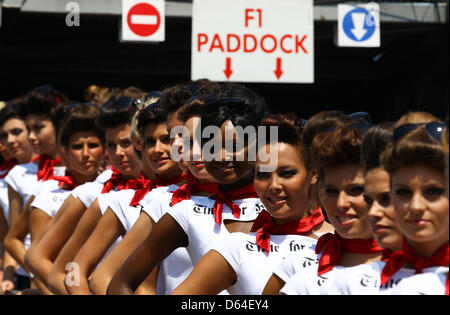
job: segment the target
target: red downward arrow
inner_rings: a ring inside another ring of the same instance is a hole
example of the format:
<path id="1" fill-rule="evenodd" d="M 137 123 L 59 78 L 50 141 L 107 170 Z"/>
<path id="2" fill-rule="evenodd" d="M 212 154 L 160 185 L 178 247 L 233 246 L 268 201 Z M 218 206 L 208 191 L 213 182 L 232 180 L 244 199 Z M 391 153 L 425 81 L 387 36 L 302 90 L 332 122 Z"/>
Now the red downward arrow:
<path id="1" fill-rule="evenodd" d="M 281 58 L 277 58 L 277 62 L 276 69 L 274 72 L 278 80 L 279 79 L 280 79 L 283 73 L 282 68 L 281 70 L 282 64 L 282 60 Z"/>
<path id="2" fill-rule="evenodd" d="M 231 59 L 232 58 L 228 57 L 226 59 L 226 69 L 223 71 L 225 75 L 227 78 L 228 79 L 230 78 L 233 72 L 231 69 Z"/>

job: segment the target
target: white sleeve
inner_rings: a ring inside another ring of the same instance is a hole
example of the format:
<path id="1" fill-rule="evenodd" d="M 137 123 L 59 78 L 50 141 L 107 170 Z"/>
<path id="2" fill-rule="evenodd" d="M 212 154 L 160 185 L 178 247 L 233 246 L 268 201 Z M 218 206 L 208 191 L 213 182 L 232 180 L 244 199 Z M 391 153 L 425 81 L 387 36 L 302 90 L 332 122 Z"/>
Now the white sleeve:
<path id="1" fill-rule="evenodd" d="M 114 200 L 115 196 L 118 192 L 114 191 L 110 191 L 109 193 L 101 194 L 97 196 L 99 207 L 102 214 L 103 215 L 106 211 L 109 205 L 109 203 L 113 198 Z"/>
<path id="2" fill-rule="evenodd" d="M 274 275 L 275 274 L 280 278 L 286 283 L 292 276 L 295 272 L 296 268 L 294 266 L 294 260 L 295 262 L 294 254 L 291 253 L 291 254 L 284 259 L 273 271 Z"/>
<path id="3" fill-rule="evenodd" d="M 101 191 L 103 187 L 101 184 L 93 182 L 89 182 L 82 185 L 76 188 L 76 192 L 77 198 L 79 198 L 86 207 L 89 207 L 101 193 Z"/>
<path id="4" fill-rule="evenodd" d="M 239 232 L 235 232 L 228 235 L 223 239 L 214 244 L 212 244 L 211 249 L 219 253 L 230 265 L 238 276 L 239 272 L 239 266 L 241 265 L 240 252 L 240 248 L 238 244 L 240 244 L 240 237 L 245 234 Z"/>
<path id="5" fill-rule="evenodd" d="M 107 169 L 100 174 L 97 177 L 94 181 L 98 183 L 103 184 L 111 178 L 113 172 L 112 169 Z"/>
<path id="6" fill-rule="evenodd" d="M 130 190 L 124 190 L 117 192 L 113 195 L 111 195 L 108 201 L 107 205 L 113 212 L 121 223 L 127 232 L 131 228 L 128 223 L 129 221 L 126 217 L 127 213 L 130 209 L 129 203 L 134 195 L 135 190 L 128 189 Z M 100 203 L 100 197 L 99 200 Z"/>
<path id="7" fill-rule="evenodd" d="M 163 215 L 161 208 L 161 196 L 164 190 L 166 189 L 156 188 L 147 193 L 143 199 L 139 204 L 142 208 L 142 212 L 143 211 L 149 215 L 155 222 L 158 222 L 159 220 Z"/>
<path id="8" fill-rule="evenodd" d="M 16 165 L 10 170 L 8 174 L 5 178 L 6 183 L 12 188 L 16 191 L 18 191 L 18 187 L 20 183 L 17 182 L 17 178 L 20 176 L 23 171 L 23 166 L 19 165 Z"/>
<path id="9" fill-rule="evenodd" d="M 288 280 L 280 291 L 280 293 L 288 295 L 305 295 L 307 294 L 307 290 L 305 288 L 305 282 L 304 284 L 305 279 L 303 274 L 299 273 L 298 273 L 296 274 L 295 274 Z"/>
<path id="10" fill-rule="evenodd" d="M 31 211 L 40 210 L 48 215 L 49 217 L 53 217 L 52 214 L 50 202 L 49 197 L 50 197 L 49 192 L 44 192 L 35 197 L 35 198 L 31 204 L 30 207 Z"/>
<path id="11" fill-rule="evenodd" d="M 186 210 L 187 207 L 191 207 L 192 205 L 192 201 L 190 200 L 183 200 L 175 205 L 169 209 L 168 208 L 167 214 L 168 214 L 173 217 L 173 218 L 181 227 L 186 234 L 189 235 L 189 211 Z"/>

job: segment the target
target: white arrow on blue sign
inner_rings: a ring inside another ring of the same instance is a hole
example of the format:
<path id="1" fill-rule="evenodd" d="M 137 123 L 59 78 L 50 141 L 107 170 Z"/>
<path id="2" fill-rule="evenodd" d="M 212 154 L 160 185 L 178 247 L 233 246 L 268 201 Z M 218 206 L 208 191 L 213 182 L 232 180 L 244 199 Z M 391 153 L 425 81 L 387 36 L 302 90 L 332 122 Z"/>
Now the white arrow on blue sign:
<path id="1" fill-rule="evenodd" d="M 338 4 L 338 46 L 347 47 L 380 47 L 379 14 L 379 5 L 375 3 L 370 3 L 363 6 L 355 6 L 343 4 Z"/>

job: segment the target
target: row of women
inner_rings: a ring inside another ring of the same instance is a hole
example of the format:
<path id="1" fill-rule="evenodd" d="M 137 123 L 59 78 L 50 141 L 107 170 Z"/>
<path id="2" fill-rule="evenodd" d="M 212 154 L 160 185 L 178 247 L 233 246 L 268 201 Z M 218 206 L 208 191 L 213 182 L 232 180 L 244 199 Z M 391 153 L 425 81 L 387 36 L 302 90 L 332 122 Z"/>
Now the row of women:
<path id="1" fill-rule="evenodd" d="M 104 104 L 74 102 L 51 86 L 38 87 L 7 103 L 0 113 L 1 147 L 1 235 L 3 243 L 0 289 L 1 294 L 214 294 L 237 295 L 283 294 L 348 295 L 373 294 L 448 294 L 449 268 L 448 127 L 438 117 L 426 112 L 408 112 L 394 122 L 373 123 L 367 112 L 349 114 L 339 111 L 321 111 L 305 120 L 293 114 L 272 114 L 263 97 L 242 84 L 226 83 L 220 84 L 204 79 L 168 87 L 159 92 L 145 92 L 133 87 L 115 92 Z M 229 130 L 259 126 L 276 127 L 278 138 L 258 135 L 258 153 L 255 160 L 249 158 L 250 137 Z M 262 158 L 268 152 L 276 152 L 274 169 L 266 167 L 275 160 Z M 189 138 L 173 130 L 180 125 L 189 130 Z M 197 131 L 203 136 L 199 147 L 192 145 Z M 217 134 L 228 135 L 214 142 L 217 147 L 208 146 Z M 209 134 L 206 129 L 212 126 L 221 131 Z M 205 158 L 215 147 L 215 158 Z M 171 159 L 178 152 L 182 160 Z"/>

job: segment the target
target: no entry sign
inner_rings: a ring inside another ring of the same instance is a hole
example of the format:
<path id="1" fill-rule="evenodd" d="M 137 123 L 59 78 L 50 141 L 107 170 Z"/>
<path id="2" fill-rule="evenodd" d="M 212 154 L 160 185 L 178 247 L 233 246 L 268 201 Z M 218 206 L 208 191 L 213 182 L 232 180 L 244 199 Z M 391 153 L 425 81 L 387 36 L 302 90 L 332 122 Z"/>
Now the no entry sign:
<path id="1" fill-rule="evenodd" d="M 191 79 L 195 79 L 206 78 L 217 81 L 258 82 L 303 83 L 314 83 L 313 1 L 309 0 L 296 1 L 292 0 L 193 0 Z"/>
<path id="2" fill-rule="evenodd" d="M 165 1 L 163 0 L 122 0 L 122 41 L 165 41 L 165 36 L 164 15 Z"/>

